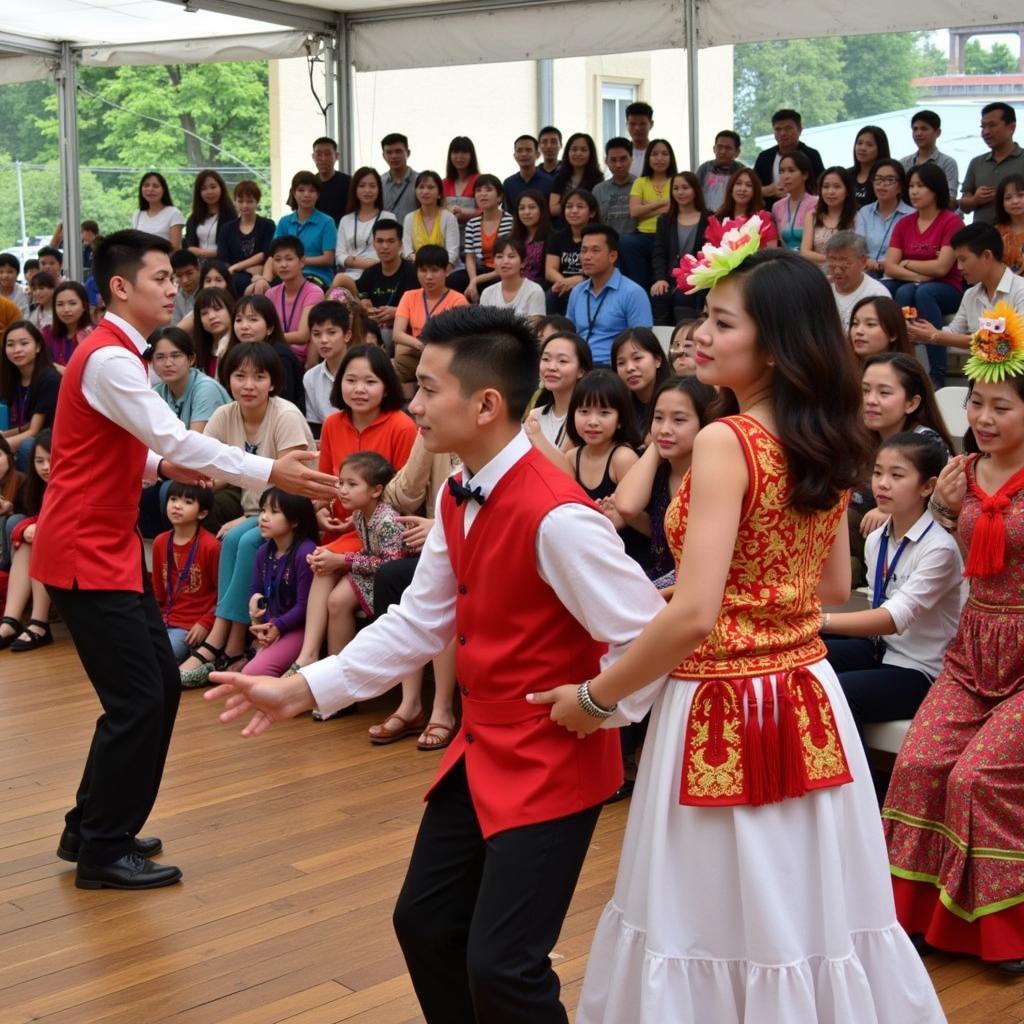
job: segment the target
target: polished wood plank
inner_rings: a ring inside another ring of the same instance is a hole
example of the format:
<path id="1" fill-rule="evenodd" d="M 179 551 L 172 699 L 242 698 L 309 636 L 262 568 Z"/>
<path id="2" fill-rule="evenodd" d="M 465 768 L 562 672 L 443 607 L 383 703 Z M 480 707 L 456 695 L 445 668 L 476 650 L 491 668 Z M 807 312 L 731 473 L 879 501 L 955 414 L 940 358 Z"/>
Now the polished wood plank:
<path id="1" fill-rule="evenodd" d="M 185 692 L 160 800 L 147 830 L 164 838 L 167 860 L 184 868 L 183 884 L 149 893 L 85 892 L 74 889 L 72 868 L 53 854 L 99 708 L 64 630 L 57 625 L 55 646 L 25 655 L 0 654 L 0 1024 L 137 1024 L 141 1021 L 189 1024 L 412 1024 L 422 1020 L 389 920 L 422 810 L 422 799 L 441 755 L 417 752 L 412 741 L 372 748 L 365 729 L 392 709 L 391 697 L 363 706 L 357 714 L 320 725 L 307 718 L 275 727 L 257 740 L 243 741 L 234 727 L 222 726 L 199 692 Z M 604 812 L 553 958 L 570 1011 L 577 1001 L 593 931 L 613 885 L 628 807 L 621 803 Z M 927 962 L 951 1024 L 1024 1024 L 1024 986 L 967 957 L 934 956 Z"/>

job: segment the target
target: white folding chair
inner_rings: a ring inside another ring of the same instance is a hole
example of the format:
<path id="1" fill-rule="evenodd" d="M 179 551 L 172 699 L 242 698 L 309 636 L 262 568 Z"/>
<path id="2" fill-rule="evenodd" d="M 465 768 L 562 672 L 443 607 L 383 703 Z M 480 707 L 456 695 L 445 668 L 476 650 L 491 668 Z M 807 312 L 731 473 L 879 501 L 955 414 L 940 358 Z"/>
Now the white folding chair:
<path id="1" fill-rule="evenodd" d="M 938 408 L 948 432 L 953 439 L 958 453 L 962 450 L 963 437 L 968 428 L 966 409 L 966 404 L 969 388 L 961 386 L 949 386 L 938 389 L 935 395 Z"/>
<path id="2" fill-rule="evenodd" d="M 652 329 L 666 355 L 668 354 L 670 341 L 674 328 L 671 326 L 659 325 L 652 328 Z"/>

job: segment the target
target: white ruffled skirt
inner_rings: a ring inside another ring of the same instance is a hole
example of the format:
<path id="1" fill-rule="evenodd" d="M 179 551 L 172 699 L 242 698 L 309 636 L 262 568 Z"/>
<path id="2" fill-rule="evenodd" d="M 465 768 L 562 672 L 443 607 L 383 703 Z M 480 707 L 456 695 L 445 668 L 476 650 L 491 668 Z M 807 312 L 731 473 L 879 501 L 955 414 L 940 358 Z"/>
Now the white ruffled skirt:
<path id="1" fill-rule="evenodd" d="M 630 811 L 614 896 L 605 909 L 595 935 L 576 1018 L 577 1024 L 940 1024 L 946 1020 L 923 963 L 896 919 L 886 849 L 874 790 L 856 728 L 833 670 L 824 660 L 810 667 L 828 694 L 855 782 L 762 807 L 685 807 L 678 803 L 685 725 L 697 683 L 669 679 L 655 703 Z"/>

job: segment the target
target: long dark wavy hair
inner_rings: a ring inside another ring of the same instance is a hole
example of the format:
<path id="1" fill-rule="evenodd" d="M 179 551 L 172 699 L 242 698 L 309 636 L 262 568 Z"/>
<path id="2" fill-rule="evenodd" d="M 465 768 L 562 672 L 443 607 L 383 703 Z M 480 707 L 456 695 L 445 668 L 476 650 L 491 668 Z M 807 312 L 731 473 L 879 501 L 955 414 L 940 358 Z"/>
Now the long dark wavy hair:
<path id="1" fill-rule="evenodd" d="M 776 431 L 785 452 L 793 486 L 789 504 L 798 512 L 806 514 L 833 508 L 845 491 L 861 483 L 873 448 L 862 420 L 860 370 L 840 322 L 832 291 L 820 269 L 792 250 L 764 249 L 752 255 L 727 278 L 740 286 L 745 311 L 754 322 L 759 346 L 774 359 L 772 402 Z M 715 410 L 716 417 L 738 409 L 734 394 L 723 388 L 722 403 Z"/>

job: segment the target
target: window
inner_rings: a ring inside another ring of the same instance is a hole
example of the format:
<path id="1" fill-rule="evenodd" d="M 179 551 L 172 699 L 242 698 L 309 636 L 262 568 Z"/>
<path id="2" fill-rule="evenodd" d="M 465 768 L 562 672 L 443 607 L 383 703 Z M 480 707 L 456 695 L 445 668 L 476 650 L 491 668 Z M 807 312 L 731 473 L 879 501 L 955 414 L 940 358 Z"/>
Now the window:
<path id="1" fill-rule="evenodd" d="M 601 85 L 602 131 L 602 145 L 612 138 L 626 135 L 626 107 L 637 100 L 637 87 L 633 85 L 603 81 Z"/>

